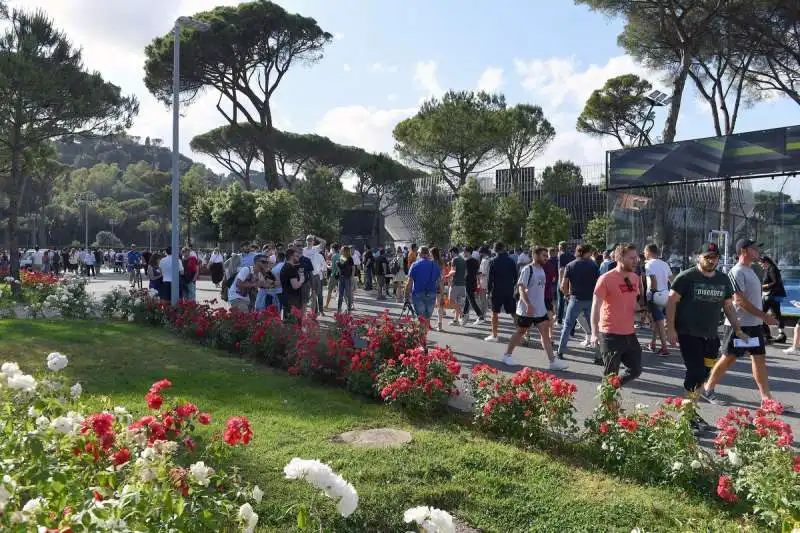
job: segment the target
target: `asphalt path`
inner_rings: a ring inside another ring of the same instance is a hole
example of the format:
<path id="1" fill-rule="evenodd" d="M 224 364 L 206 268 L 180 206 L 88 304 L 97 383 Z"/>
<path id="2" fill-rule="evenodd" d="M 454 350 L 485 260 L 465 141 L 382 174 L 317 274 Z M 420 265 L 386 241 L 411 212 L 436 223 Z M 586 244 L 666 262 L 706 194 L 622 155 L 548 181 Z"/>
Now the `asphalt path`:
<path id="1" fill-rule="evenodd" d="M 463 365 L 465 375 L 476 364 L 487 363 L 505 372 L 512 373 L 526 366 L 536 369 L 547 369 L 547 359 L 538 341 L 538 332 L 532 333 L 530 344 L 518 347 L 514 352 L 514 366 L 503 365 L 502 359 L 507 341 L 514 329 L 510 316 L 501 316 L 500 331 L 501 343 L 488 343 L 483 340 L 490 332 L 489 323 L 479 326 L 450 326 L 451 316 L 445 319 L 445 332 L 432 331 L 429 336 L 432 343 L 450 346 Z M 643 373 L 639 378 L 626 386 L 623 395 L 623 406 L 629 409 L 640 403 L 655 408 L 665 397 L 685 395 L 683 388 L 684 368 L 678 347 L 670 347 L 670 357 L 660 357 L 644 348 Z M 781 350 L 789 345 L 774 345 L 767 348 L 769 381 L 775 398 L 789 406 L 784 418 L 792 425 L 796 441 L 800 432 L 800 369 L 800 357 L 787 355 Z M 577 386 L 576 400 L 577 418 L 581 420 L 590 415 L 595 405 L 595 397 L 602 373 L 602 368 L 593 364 L 594 352 L 579 346 L 583 337 L 579 329 L 578 338 L 571 339 L 565 358 L 571 364 L 567 371 L 559 373 Z M 734 407 L 758 408 L 760 402 L 758 391 L 753 380 L 749 358 L 743 358 L 731 367 L 717 390 Z M 356 293 L 354 315 L 378 314 L 388 310 L 392 316 L 399 316 L 403 305 L 393 300 L 377 301 L 375 293 L 357 289 Z M 123 275 L 102 271 L 99 277 L 90 281 L 89 288 L 92 293 L 99 296 L 126 282 Z M 197 301 L 217 300 L 216 306 L 228 305 L 219 299 L 219 292 L 207 278 L 201 278 L 197 290 Z M 701 401 L 699 408 L 701 415 L 712 424 L 727 411 L 728 407 L 715 406 Z M 456 407 L 469 408 L 469 394 L 464 394 L 456 402 Z M 639 331 L 640 342 L 644 345 L 649 341 L 650 332 L 644 329 Z M 333 309 L 322 321 L 330 321 L 336 299 L 331 300 Z M 557 343 L 559 329 L 554 334 Z M 791 340 L 791 331 L 787 329 L 787 334 Z"/>

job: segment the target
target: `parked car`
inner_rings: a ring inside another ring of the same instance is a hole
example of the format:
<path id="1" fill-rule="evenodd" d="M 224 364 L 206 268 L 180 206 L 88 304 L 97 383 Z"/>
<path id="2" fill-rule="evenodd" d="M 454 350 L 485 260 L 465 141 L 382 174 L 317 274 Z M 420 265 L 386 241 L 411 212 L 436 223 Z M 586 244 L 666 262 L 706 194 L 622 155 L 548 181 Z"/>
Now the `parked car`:
<path id="1" fill-rule="evenodd" d="M 33 262 L 33 257 L 34 251 L 30 250 L 23 253 L 22 259 L 20 261 L 20 269 L 29 270 L 31 269 Z"/>

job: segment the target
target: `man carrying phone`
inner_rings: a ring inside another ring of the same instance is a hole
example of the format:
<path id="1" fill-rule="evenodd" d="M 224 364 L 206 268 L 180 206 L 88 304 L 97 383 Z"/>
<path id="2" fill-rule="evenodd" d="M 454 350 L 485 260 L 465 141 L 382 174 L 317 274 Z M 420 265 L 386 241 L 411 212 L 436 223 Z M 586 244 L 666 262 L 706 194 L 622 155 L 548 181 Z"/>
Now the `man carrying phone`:
<path id="1" fill-rule="evenodd" d="M 719 261 L 719 249 L 715 243 L 706 243 L 698 250 L 697 265 L 681 272 L 673 281 L 666 309 L 666 320 L 667 336 L 670 344 L 680 343 L 680 349 L 686 370 L 684 384 L 688 398 L 695 399 L 702 390 L 712 368 L 717 361 L 720 345 L 718 333 L 720 311 L 724 311 L 737 338 L 747 340 L 747 336 L 740 328 L 733 302 L 734 289 L 728 277 L 717 269 Z M 699 417 L 692 421 L 692 427 L 699 431 L 710 431 L 714 428 Z M 713 391 L 709 401 L 716 400 Z"/>
<path id="2" fill-rule="evenodd" d="M 760 393 L 762 400 L 771 399 L 765 356 L 766 352 L 763 324 L 774 325 L 778 322 L 774 317 L 763 312 L 761 307 L 762 291 L 761 281 L 750 265 L 760 257 L 758 244 L 749 239 L 741 239 L 735 244 L 738 261 L 730 271 L 728 275 L 733 286 L 733 300 L 737 322 L 747 339 L 739 339 L 735 329 L 736 323 L 727 318 L 725 324 L 725 331 L 722 341 L 725 347 L 724 353 L 715 364 L 705 385 L 702 395 L 709 402 L 716 405 L 726 405 L 724 401 L 715 393 L 715 387 L 738 357 L 749 354 L 751 358 L 752 372 Z"/>

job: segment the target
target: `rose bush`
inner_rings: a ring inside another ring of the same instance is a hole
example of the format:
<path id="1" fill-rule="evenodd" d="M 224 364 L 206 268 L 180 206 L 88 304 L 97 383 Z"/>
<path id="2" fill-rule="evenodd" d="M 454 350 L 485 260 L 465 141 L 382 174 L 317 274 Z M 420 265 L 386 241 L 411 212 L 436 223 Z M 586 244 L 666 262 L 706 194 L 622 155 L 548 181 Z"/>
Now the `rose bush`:
<path id="1" fill-rule="evenodd" d="M 500 374 L 497 369 L 484 364 L 472 368 L 471 389 L 475 402 L 473 408 L 474 419 L 476 424 L 498 435 L 529 440 L 537 439 L 546 436 L 546 432 L 574 433 L 576 429 L 574 398 L 576 387 L 565 380 L 548 373 L 525 368 L 510 376 Z"/>
<path id="2" fill-rule="evenodd" d="M 95 316 L 97 308 L 97 304 L 94 299 L 88 292 L 86 288 L 88 283 L 88 279 L 76 276 L 68 275 L 63 278 L 59 283 L 55 285 L 55 289 L 53 293 L 46 297 L 44 301 L 45 308 L 55 311 L 63 318 L 74 319 L 85 319 Z"/>
<path id="3" fill-rule="evenodd" d="M 653 413 L 647 413 L 647 406 L 639 405 L 631 412 L 625 412 L 620 409 L 620 376 L 612 375 L 605 378 L 598 388 L 599 403 L 592 416 L 585 423 L 588 430 L 586 437 L 604 465 L 612 471 L 632 478 L 655 483 L 674 482 L 706 488 L 712 471 L 712 462 L 709 455 L 699 446 L 692 432 L 691 421 L 697 416 L 695 403 L 691 400 L 679 397 L 666 399 Z"/>
<path id="4" fill-rule="evenodd" d="M 396 359 L 390 359 L 385 362 L 376 378 L 376 385 L 381 399 L 388 403 L 397 403 L 404 407 L 417 411 L 429 411 L 443 407 L 451 396 L 457 396 L 459 392 L 456 382 L 458 380 L 461 367 L 450 348 L 433 348 L 427 351 L 422 346 L 407 351 Z"/>
<path id="5" fill-rule="evenodd" d="M 779 418 L 783 413 L 783 405 L 773 400 L 764 400 L 761 407 L 753 413 L 744 408 L 729 409 L 728 413 L 717 421 L 719 431 L 715 444 L 723 461 L 722 469 L 725 473 L 718 478 L 717 491 L 719 497 L 730 502 L 738 500 L 740 495 L 753 504 L 753 508 L 763 521 L 772 526 L 800 522 L 800 455 L 792 449 L 793 438 L 791 426 Z"/>
<path id="6" fill-rule="evenodd" d="M 228 421 L 225 432 L 214 433 L 202 448 L 195 433 L 196 426 L 211 424 L 211 415 L 202 412 L 193 403 L 175 401 L 165 394 L 172 384 L 167 380 L 155 382 L 145 398 L 152 413 L 135 419 L 124 407 L 84 415 L 79 399 L 82 387 L 77 384 L 70 386 L 59 372 L 67 365 L 67 357 L 55 352 L 47 357 L 47 367 L 52 371 L 42 379 L 23 373 L 14 362 L 2 364 L 0 395 L 3 406 L 0 417 L 5 433 L 0 446 L 0 528 L 6 531 L 57 531 L 61 532 L 98 531 L 222 531 L 237 521 L 237 513 L 259 489 L 247 486 L 235 471 L 228 471 L 224 460 L 230 457 L 232 446 L 247 444 L 253 435 L 245 418 L 235 417 Z"/>

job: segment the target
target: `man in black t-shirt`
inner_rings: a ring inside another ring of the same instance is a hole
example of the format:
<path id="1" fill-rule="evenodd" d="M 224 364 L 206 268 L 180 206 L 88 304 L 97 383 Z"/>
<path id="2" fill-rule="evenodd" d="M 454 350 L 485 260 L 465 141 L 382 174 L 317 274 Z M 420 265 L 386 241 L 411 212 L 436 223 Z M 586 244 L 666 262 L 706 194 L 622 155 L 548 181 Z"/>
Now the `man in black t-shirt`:
<path id="1" fill-rule="evenodd" d="M 299 266 L 299 252 L 294 248 L 288 248 L 286 252 L 286 261 L 280 272 L 280 280 L 282 289 L 281 300 L 283 311 L 284 320 L 292 320 L 292 309 L 296 308 L 302 311 L 302 296 L 301 289 L 305 280 L 304 275 Z"/>
<path id="2" fill-rule="evenodd" d="M 567 265 L 575 260 L 575 256 L 567 250 L 567 243 L 563 241 L 559 243 L 558 266 L 559 271 L 558 290 L 558 298 L 557 319 L 558 325 L 562 324 L 566 308 L 565 296 L 561 289 Z"/>
<path id="3" fill-rule="evenodd" d="M 724 311 L 734 329 L 736 336 L 742 339 L 747 338 L 739 326 L 733 303 L 734 288 L 726 275 L 717 270 L 719 259 L 719 250 L 716 243 L 707 243 L 702 246 L 698 253 L 697 265 L 681 272 L 673 281 L 666 309 L 666 322 L 667 336 L 671 345 L 678 341 L 686 370 L 684 385 L 688 398 L 695 399 L 703 392 L 703 386 L 709 378 L 711 370 L 716 363 L 721 345 L 718 332 L 720 311 Z M 692 425 L 695 430 L 714 430 L 700 417 L 692 421 Z"/>
<path id="4" fill-rule="evenodd" d="M 484 320 L 484 312 L 477 303 L 476 298 L 476 294 L 480 261 L 473 256 L 474 248 L 470 246 L 465 246 L 463 255 L 466 260 L 466 275 L 465 279 L 466 291 L 466 299 L 463 311 L 463 324 L 466 324 L 470 307 L 474 310 L 478 318 L 474 325 L 480 325 Z"/>
<path id="5" fill-rule="evenodd" d="M 587 336 L 583 346 L 588 348 L 591 334 L 589 325 L 594 289 L 599 276 L 597 264 L 591 258 L 592 249 L 590 245 L 577 245 L 576 251 L 577 259 L 571 262 L 565 267 L 560 291 L 566 296 L 567 301 L 564 326 L 561 331 L 557 354 L 559 358 L 563 358 L 570 337 L 577 321 Z M 581 314 L 586 320 L 580 320 Z"/>

